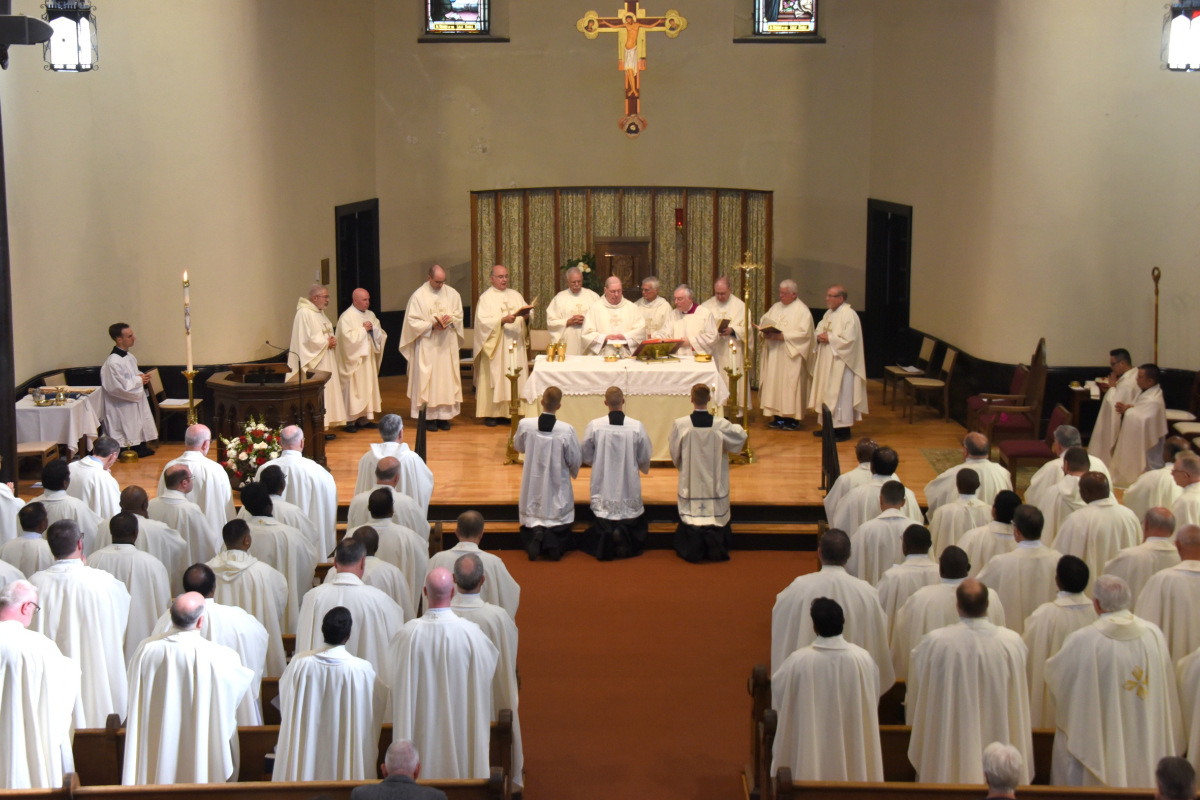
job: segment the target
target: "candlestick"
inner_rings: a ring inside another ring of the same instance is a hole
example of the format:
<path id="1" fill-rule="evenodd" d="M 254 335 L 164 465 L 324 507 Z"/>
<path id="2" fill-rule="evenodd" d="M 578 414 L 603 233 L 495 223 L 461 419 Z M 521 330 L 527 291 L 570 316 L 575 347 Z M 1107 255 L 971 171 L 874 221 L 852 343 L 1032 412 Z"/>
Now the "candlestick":
<path id="1" fill-rule="evenodd" d="M 183 274 L 184 319 L 185 327 L 186 360 L 187 372 L 193 372 L 193 361 L 190 325 L 190 284 L 186 269 Z"/>

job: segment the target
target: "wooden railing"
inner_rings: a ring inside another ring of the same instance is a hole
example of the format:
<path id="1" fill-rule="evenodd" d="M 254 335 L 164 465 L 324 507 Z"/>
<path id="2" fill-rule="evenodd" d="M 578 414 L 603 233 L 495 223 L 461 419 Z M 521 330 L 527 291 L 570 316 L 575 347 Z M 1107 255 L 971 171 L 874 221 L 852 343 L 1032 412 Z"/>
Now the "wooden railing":
<path id="1" fill-rule="evenodd" d="M 903 800 L 979 800 L 987 794 L 986 786 L 978 785 L 965 785 L 910 783 L 868 783 L 792 781 L 790 768 L 781 768 L 778 773 L 774 794 L 777 800 Z M 1149 800 L 1155 795 L 1151 790 L 1082 788 L 1049 786 L 1030 786 L 1018 788 L 1017 796 L 1023 800 L 1085 800 L 1091 798 L 1103 800 Z"/>

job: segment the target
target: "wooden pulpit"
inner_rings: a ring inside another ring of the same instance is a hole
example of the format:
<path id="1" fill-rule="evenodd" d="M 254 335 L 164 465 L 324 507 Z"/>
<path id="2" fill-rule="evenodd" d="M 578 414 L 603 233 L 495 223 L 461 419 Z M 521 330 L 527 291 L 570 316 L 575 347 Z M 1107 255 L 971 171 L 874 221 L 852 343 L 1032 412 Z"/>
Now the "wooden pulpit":
<path id="1" fill-rule="evenodd" d="M 234 370 L 216 373 L 209 378 L 206 385 L 213 393 L 213 410 L 211 422 L 214 437 L 218 439 L 218 460 L 225 460 L 224 448 L 220 444 L 220 437 L 228 438 L 240 436 L 249 417 L 261 418 L 265 424 L 273 428 L 294 424 L 302 428 L 305 439 L 303 454 L 326 468 L 324 387 L 330 378 L 330 373 L 322 371 L 307 372 L 301 381 L 298 375 L 288 382 L 264 382 L 259 370 L 244 368 L 264 365 L 236 365 Z"/>

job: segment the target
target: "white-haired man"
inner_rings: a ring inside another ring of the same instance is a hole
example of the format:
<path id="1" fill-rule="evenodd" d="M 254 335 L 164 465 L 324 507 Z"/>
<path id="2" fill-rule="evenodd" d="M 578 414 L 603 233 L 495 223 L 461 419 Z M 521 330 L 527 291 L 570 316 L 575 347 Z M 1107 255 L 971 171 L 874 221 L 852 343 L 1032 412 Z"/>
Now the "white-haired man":
<path id="1" fill-rule="evenodd" d="M 1200 524 L 1200 457 L 1190 451 L 1176 456 L 1172 473 L 1176 482 L 1180 486 L 1182 491 L 1172 507 L 1172 511 L 1177 527 L 1187 524 Z"/>
<path id="2" fill-rule="evenodd" d="M 402 440 L 404 428 L 402 418 L 394 414 L 384 414 L 379 423 L 380 442 L 371 444 L 369 450 L 360 458 L 354 496 L 376 488 L 376 477 L 375 470 L 380 460 L 389 457 L 396 458 L 400 463 L 400 479 L 397 488 L 417 502 L 423 515 L 428 515 L 428 508 L 435 483 L 432 471 L 421 457 L 411 450 Z"/>
<path id="3" fill-rule="evenodd" d="M 100 377 L 104 403 L 104 420 L 106 432 L 123 447 L 130 447 L 141 457 L 153 456 L 155 452 L 148 447 L 148 442 L 157 439 L 158 433 L 145 389 L 152 378 L 139 370 L 136 357 L 129 352 L 137 339 L 129 324 L 121 322 L 109 326 L 108 333 L 115 345 L 100 369 Z"/>
<path id="4" fill-rule="evenodd" d="M 720 276 L 713 283 L 713 296 L 700 304 L 709 310 L 717 321 L 718 339 L 712 350 L 719 374 L 724 375 L 727 367 L 745 376 L 747 372 L 746 367 L 751 365 L 748 360 L 745 303 L 734 294 L 728 277 Z M 749 381 L 744 377 L 739 383 L 739 392 L 742 404 L 747 405 Z"/>
<path id="5" fill-rule="evenodd" d="M 682 284 L 674 290 L 674 307 L 668 316 L 669 338 L 682 339 L 679 351 L 685 354 L 703 353 L 712 354 L 717 339 L 716 320 L 708 309 L 695 302 L 693 291 L 686 284 Z"/>
<path id="6" fill-rule="evenodd" d="M 1020 784 L 1024 762 L 1020 752 L 1013 746 L 999 742 L 992 742 L 983 750 L 982 763 L 984 777 L 988 787 L 987 800 L 1015 800 L 1016 787 Z"/>
<path id="7" fill-rule="evenodd" d="M 370 782 L 352 789 L 351 800 L 396 800 L 400 798 L 407 800 L 446 800 L 446 795 L 441 790 L 415 784 L 421 773 L 421 762 L 419 752 L 410 740 L 400 740 L 391 742 L 387 750 L 380 770 L 385 779 L 380 782 Z"/>
<path id="8" fill-rule="evenodd" d="M 586 312 L 590 306 L 599 300 L 599 296 L 593 290 L 583 287 L 583 274 L 579 267 L 570 267 L 565 274 L 567 288 L 558 293 L 549 304 L 546 311 L 547 328 L 554 342 L 565 342 L 567 356 L 584 354 L 585 347 L 582 337 L 582 328 Z"/>
<path id="9" fill-rule="evenodd" d="M 433 265 L 428 272 L 428 280 L 412 294 L 408 301 L 398 349 L 408 362 L 408 396 L 410 400 L 410 417 L 417 418 L 422 408 L 426 411 L 426 430 L 450 430 L 450 421 L 460 413 L 462 395 L 459 350 L 464 343 L 463 312 L 460 294 L 452 287 L 446 285 L 446 273 L 440 265 Z"/>
<path id="10" fill-rule="evenodd" d="M 324 388 L 325 415 L 324 419 L 326 428 L 345 426 L 347 419 L 345 401 L 336 351 L 339 342 L 334 334 L 334 326 L 324 312 L 330 300 L 328 287 L 315 283 L 309 289 L 308 298 L 299 298 L 292 328 L 288 358 L 289 371 L 288 380 L 295 380 L 302 366 L 306 376 L 309 371 L 326 371 L 330 376 Z M 326 434 L 327 438 L 334 438 L 334 434 Z"/>
<path id="11" fill-rule="evenodd" d="M 968 434 L 962 441 L 964 462 L 945 471 L 924 487 L 924 492 L 928 505 L 928 514 L 932 515 L 939 506 L 953 502 L 958 495 L 954 478 L 961 469 L 970 469 L 979 474 L 980 486 L 975 495 L 981 502 L 991 504 L 996 494 L 1004 490 L 1013 490 L 1011 476 L 1007 469 L 997 463 L 990 461 L 990 442 L 982 433 L 974 432 Z"/>
<path id="12" fill-rule="evenodd" d="M 1089 453 L 1098 457 L 1107 464 L 1111 464 L 1112 454 L 1121 427 L 1122 415 L 1116 411 L 1117 402 L 1123 405 L 1133 404 L 1141 390 L 1137 384 L 1137 370 L 1133 367 L 1131 355 L 1127 349 L 1119 348 L 1110 351 L 1109 361 L 1111 370 L 1110 374 L 1106 380 L 1097 379 L 1097 384 L 1103 384 L 1106 388 L 1088 446 Z"/>
<path id="13" fill-rule="evenodd" d="M 320 536 L 319 557 L 331 553 L 336 540 L 337 490 L 336 482 L 328 470 L 303 455 L 305 438 L 302 429 L 293 424 L 283 428 L 280 434 L 281 453 L 279 458 L 267 462 L 260 466 L 255 478 L 270 465 L 278 466 L 286 475 L 286 490 L 284 499 L 300 508 L 315 524 Z"/>
<path id="14" fill-rule="evenodd" d="M 1178 661 L 1200 647 L 1200 621 L 1195 612 L 1200 600 L 1200 526 L 1189 524 L 1180 527 L 1175 533 L 1175 545 L 1179 553 L 1180 563 L 1157 572 L 1146 583 L 1136 602 L 1136 612 L 1139 617 L 1158 626 L 1164 634 L 1173 660 Z"/>
<path id="15" fill-rule="evenodd" d="M 1171 508 L 1181 495 L 1183 490 L 1174 477 L 1175 459 L 1180 453 L 1191 452 L 1191 444 L 1187 439 L 1177 436 L 1166 438 L 1163 445 L 1164 467 L 1145 471 L 1122 495 L 1122 503 L 1137 515 L 1140 520 L 1144 520 L 1149 509 L 1157 507 Z"/>
<path id="16" fill-rule="evenodd" d="M 857 314 L 848 302 L 848 293 L 844 286 L 834 285 L 827 290 L 825 300 L 827 309 L 816 329 L 816 354 L 809 367 L 812 379 L 808 405 L 820 414 L 823 405 L 828 406 L 833 414 L 833 423 L 839 441 L 849 440 L 852 423 L 859 420 L 868 411 L 865 360 L 861 326 Z"/>
<path id="17" fill-rule="evenodd" d="M 1050 783 L 1059 786 L 1106 786 L 1116 788 L 1153 788 L 1156 762 L 1163 755 L 1179 755 L 1187 745 L 1178 700 L 1175 669 L 1163 632 L 1155 625 L 1137 617 L 1130 610 L 1130 588 L 1120 578 L 1102 574 L 1093 583 L 1094 608 L 1100 616 L 1095 623 L 1070 635 L 1058 653 L 1045 664 L 1045 681 L 1058 707 Z"/>
<path id="18" fill-rule="evenodd" d="M 763 336 L 763 348 L 761 352 L 760 393 L 760 405 L 764 414 L 775 416 L 769 427 L 781 430 L 797 431 L 805 414 L 808 399 L 807 382 L 814 343 L 812 314 L 804 302 L 798 302 L 798 290 L 795 282 L 789 279 L 779 283 L 779 302 L 775 303 L 761 319 L 758 327 Z"/>
<path id="19" fill-rule="evenodd" d="M 335 337 L 341 345 L 335 349 L 346 401 L 347 432 L 355 432 L 360 428 L 372 428 L 376 425 L 371 421 L 381 410 L 378 376 L 387 336 L 374 312 L 370 310 L 370 293 L 359 287 L 352 294 L 352 304 L 339 317 L 335 331 Z"/>
<path id="20" fill-rule="evenodd" d="M 110 471 L 120 454 L 120 445 L 113 439 L 107 436 L 100 436 L 94 441 L 91 455 L 69 463 L 70 479 L 67 493 L 83 502 L 102 519 L 108 519 L 120 510 L 119 504 L 120 486 Z"/>
<path id="21" fill-rule="evenodd" d="M 1057 458 L 1041 466 L 1034 475 L 1024 495 L 1024 502 L 1041 507 L 1045 495 L 1052 491 L 1062 478 L 1064 473 L 1063 465 L 1065 452 L 1072 447 L 1081 446 L 1081 435 L 1077 428 L 1067 425 L 1061 425 L 1054 431 L 1052 449 Z M 1093 455 L 1089 460 L 1089 469 L 1109 475 L 1108 469 L 1104 462 Z"/>
<path id="22" fill-rule="evenodd" d="M 611 275 L 604 283 L 604 296 L 590 307 L 585 315 L 582 338 L 588 354 L 600 354 L 604 351 L 615 351 L 630 355 L 644 339 L 652 338 L 643 311 L 623 297 L 621 279 Z"/>
<path id="23" fill-rule="evenodd" d="M 188 427 L 184 437 L 185 450 L 179 457 L 168 462 L 160 476 L 157 493 L 162 494 L 166 489 L 165 475 L 167 470 L 179 464 L 189 466 L 192 477 L 190 488 L 183 493 L 185 498 L 199 506 L 213 530 L 220 531 L 226 522 L 234 518 L 235 513 L 229 476 L 217 462 L 209 457 L 212 441 L 211 431 L 206 425 L 197 424 Z"/>
<path id="24" fill-rule="evenodd" d="M 509 287 L 509 272 L 506 266 L 497 264 L 492 267 L 490 275 L 491 284 L 479 298 L 475 309 L 474 368 L 476 403 L 476 416 L 484 419 L 489 428 L 507 422 L 513 389 L 512 382 L 506 377 L 514 368 L 521 367 L 516 391 L 519 396 L 527 376 L 528 354 L 526 340 L 526 333 L 531 311 L 521 293 Z"/>
<path id="25" fill-rule="evenodd" d="M 661 283 L 657 277 L 648 276 L 641 282 L 641 291 L 642 297 L 635 304 L 645 321 L 646 327 L 646 333 L 645 338 L 661 338 L 667 336 L 670 328 L 669 317 L 672 307 L 668 301 L 660 296 Z"/>
<path id="26" fill-rule="evenodd" d="M 1178 549 L 1172 539 L 1176 527 L 1174 516 L 1166 507 L 1158 507 L 1147 510 L 1142 526 L 1144 539 L 1141 544 L 1123 549 L 1104 566 L 1103 573 L 1114 575 L 1124 579 L 1131 589 L 1132 602 L 1135 608 L 1142 590 L 1153 575 L 1163 570 L 1178 565 L 1181 561 Z"/>

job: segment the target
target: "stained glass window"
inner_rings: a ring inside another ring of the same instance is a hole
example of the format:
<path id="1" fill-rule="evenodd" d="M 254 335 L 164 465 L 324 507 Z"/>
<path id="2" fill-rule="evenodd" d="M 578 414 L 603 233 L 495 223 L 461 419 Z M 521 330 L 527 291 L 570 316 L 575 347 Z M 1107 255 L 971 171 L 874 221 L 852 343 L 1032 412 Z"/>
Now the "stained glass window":
<path id="1" fill-rule="evenodd" d="M 460 35 L 489 34 L 489 0 L 426 0 L 426 33 L 431 34 Z"/>
<path id="2" fill-rule="evenodd" d="M 817 22 L 817 0 L 754 0 L 755 26 L 754 31 L 756 35 L 803 35 L 814 36 L 818 35 Z"/>

